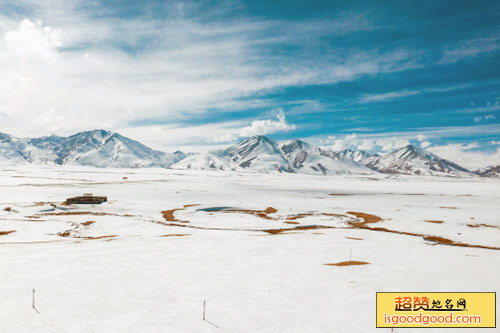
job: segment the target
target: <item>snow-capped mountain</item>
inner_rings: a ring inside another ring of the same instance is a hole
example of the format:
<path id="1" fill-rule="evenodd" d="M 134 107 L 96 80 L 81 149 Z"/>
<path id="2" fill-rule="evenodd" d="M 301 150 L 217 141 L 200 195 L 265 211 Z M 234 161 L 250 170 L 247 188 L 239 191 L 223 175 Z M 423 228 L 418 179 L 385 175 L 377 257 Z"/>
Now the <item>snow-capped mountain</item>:
<path id="1" fill-rule="evenodd" d="M 482 177 L 500 177 L 500 165 L 496 165 L 498 166 L 492 166 L 484 168 L 474 171 L 474 173 Z"/>
<path id="2" fill-rule="evenodd" d="M 341 160 L 351 160 L 360 164 L 363 164 L 365 160 L 373 156 L 380 156 L 378 155 L 373 155 L 369 153 L 362 150 L 359 150 L 355 151 L 350 149 L 346 149 L 337 153 L 337 157 Z"/>
<path id="3" fill-rule="evenodd" d="M 235 145 L 225 149 L 192 156 L 185 159 L 174 165 L 173 168 L 186 169 L 210 169 L 250 171 L 270 173 L 275 172 L 283 172 L 313 174 L 369 174 L 373 172 L 369 169 L 351 160 L 342 161 L 337 158 L 335 153 L 321 149 L 299 140 L 295 140 L 279 143 L 264 136 L 254 136 L 240 142 Z"/>
<path id="4" fill-rule="evenodd" d="M 180 169 L 203 169 L 236 170 L 250 170 L 259 172 L 288 171 L 288 162 L 279 149 L 276 142 L 264 136 L 254 136 L 225 149 L 210 152 L 191 156 L 173 166 L 173 168 Z"/>
<path id="5" fill-rule="evenodd" d="M 68 137 L 51 136 L 38 138 L 18 138 L 4 134 L 0 134 L 0 164 L 18 164 L 35 163 L 54 164 L 73 164 L 98 167 L 167 167 L 188 156 L 182 152 L 166 153 L 152 149 L 140 143 L 113 132 L 104 130 L 92 130 L 78 133 Z"/>
<path id="6" fill-rule="evenodd" d="M 335 153 L 311 145 L 300 140 L 293 140 L 281 144 L 280 149 L 287 159 L 292 169 L 296 172 L 312 174 L 370 174 L 374 173 L 369 169 L 352 160 L 347 159 L 342 161 Z"/>
<path id="7" fill-rule="evenodd" d="M 31 163 L 44 164 L 51 163 L 55 156 L 49 151 L 42 149 L 30 144 L 29 140 L 17 138 L 8 134 L 0 133 L 0 164 L 12 164 L 16 165 L 21 164 L 27 164 Z"/>
<path id="8" fill-rule="evenodd" d="M 462 176 L 471 175 L 470 171 L 452 162 L 442 158 L 434 154 L 427 152 L 412 145 L 409 145 L 402 148 L 382 156 L 373 156 L 362 161 L 363 165 L 381 173 L 413 175 L 436 175 L 441 176 L 445 175 Z"/>

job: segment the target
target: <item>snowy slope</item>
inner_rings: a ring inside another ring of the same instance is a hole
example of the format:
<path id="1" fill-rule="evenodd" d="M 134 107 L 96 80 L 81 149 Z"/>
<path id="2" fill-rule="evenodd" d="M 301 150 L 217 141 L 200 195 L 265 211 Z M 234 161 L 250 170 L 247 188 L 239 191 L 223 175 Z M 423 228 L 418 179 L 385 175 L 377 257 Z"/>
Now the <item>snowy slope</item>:
<path id="1" fill-rule="evenodd" d="M 104 130 L 92 130 L 78 133 L 69 137 L 49 136 L 39 138 L 23 139 L 0 133 L 0 164 L 25 164 L 29 163 L 42 164 L 74 164 L 98 167 L 167 167 L 188 156 L 182 152 L 168 153 L 154 150 L 140 143 L 113 132 Z"/>
<path id="2" fill-rule="evenodd" d="M 181 160 L 177 163 L 172 166 L 172 168 L 179 169 L 207 170 L 230 170 L 232 167 L 229 162 L 209 152 L 204 153 L 195 154 Z"/>
<path id="3" fill-rule="evenodd" d="M 0 164 L 9 165 L 16 165 L 32 163 L 43 164 L 53 164 L 52 160 L 56 157 L 49 151 L 37 147 L 31 144 L 28 139 L 17 138 L 8 134 L 0 133 Z"/>
<path id="4" fill-rule="evenodd" d="M 337 174 L 368 174 L 373 173 L 371 170 L 351 160 L 340 160 L 336 155 L 329 151 L 326 151 L 306 143 L 300 140 L 294 140 L 284 143 L 280 146 L 281 150 L 289 162 L 291 168 L 297 172 L 309 174 L 326 174 L 330 175 Z"/>
<path id="5" fill-rule="evenodd" d="M 227 170 L 250 171 L 263 173 L 284 172 L 294 172 L 289 166 L 288 161 L 280 150 L 278 143 L 264 136 L 254 136 L 227 148 L 201 154 L 194 155 L 176 164 L 172 167 L 176 169 L 218 170 Z"/>
<path id="6" fill-rule="evenodd" d="M 471 175 L 470 171 L 450 161 L 443 159 L 438 156 L 418 148 L 412 145 L 407 146 L 382 156 L 373 156 L 363 161 L 364 165 L 379 172 L 393 174 L 422 175 L 436 175 L 441 176 L 445 175 L 462 176 Z"/>
<path id="7" fill-rule="evenodd" d="M 379 156 L 377 155 L 373 155 L 362 150 L 356 151 L 348 149 L 342 151 L 337 153 L 337 155 L 338 159 L 343 160 L 351 160 L 360 164 L 363 164 L 365 160 L 373 156 Z"/>
<path id="8" fill-rule="evenodd" d="M 226 149 L 217 151 L 213 153 L 216 156 L 229 162 L 234 169 L 248 169 L 254 171 L 267 173 L 277 171 L 292 171 L 288 166 L 288 162 L 280 150 L 276 142 L 264 136 L 255 136 L 237 143 L 237 144 Z"/>
<path id="9" fill-rule="evenodd" d="M 66 164 L 76 164 L 101 167 L 167 167 L 187 156 L 183 153 L 177 152 L 170 154 L 154 150 L 136 141 L 127 138 L 117 133 L 105 131 L 96 133 L 92 132 L 84 134 L 83 146 L 77 142 L 82 138 L 76 138 L 70 137 L 69 143 L 64 146 L 71 148 L 67 151 L 60 157 Z M 75 140 L 77 143 L 73 144 Z"/>
<path id="10" fill-rule="evenodd" d="M 373 171 L 351 160 L 341 160 L 337 158 L 335 153 L 318 148 L 300 140 L 295 140 L 279 143 L 264 136 L 254 136 L 225 149 L 192 156 L 176 164 L 173 168 L 183 169 L 216 170 L 228 170 L 251 171 L 264 173 L 287 172 L 294 173 L 327 175 L 340 174 L 369 174 Z"/>
<path id="11" fill-rule="evenodd" d="M 496 165 L 498 166 L 492 166 L 484 168 L 474 171 L 474 173 L 482 177 L 500 177 L 500 165 Z"/>

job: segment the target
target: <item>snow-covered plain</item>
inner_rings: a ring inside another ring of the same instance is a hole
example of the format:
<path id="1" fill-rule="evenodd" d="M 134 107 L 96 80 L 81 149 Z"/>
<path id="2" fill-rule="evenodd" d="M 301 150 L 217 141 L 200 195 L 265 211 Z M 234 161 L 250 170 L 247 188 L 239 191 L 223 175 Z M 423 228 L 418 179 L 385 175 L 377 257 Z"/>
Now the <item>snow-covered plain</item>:
<path id="1" fill-rule="evenodd" d="M 375 299 L 377 291 L 497 291 L 500 286 L 500 249 L 500 199 L 500 181 L 495 179 L 364 176 L 345 177 L 190 171 L 158 169 L 98 169 L 78 167 L 19 167 L 0 167 L 0 332 L 370 332 L 391 330 L 375 328 Z M 64 199 L 84 193 L 108 196 L 109 201 L 101 205 L 62 205 Z M 380 216 L 382 221 L 366 225 L 380 230 L 356 228 L 358 219 L 349 211 Z M 339 267 L 324 265 L 348 260 L 352 250 L 352 260 L 368 262 L 368 265 Z M 465 246 L 447 245 L 425 239 L 426 235 L 450 240 Z M 32 288 L 36 290 L 36 312 L 32 307 Z M 213 207 L 230 207 L 229 211 L 212 210 Z M 206 321 L 201 320 L 206 299 Z M 396 329 L 401 332 L 419 329 Z"/>

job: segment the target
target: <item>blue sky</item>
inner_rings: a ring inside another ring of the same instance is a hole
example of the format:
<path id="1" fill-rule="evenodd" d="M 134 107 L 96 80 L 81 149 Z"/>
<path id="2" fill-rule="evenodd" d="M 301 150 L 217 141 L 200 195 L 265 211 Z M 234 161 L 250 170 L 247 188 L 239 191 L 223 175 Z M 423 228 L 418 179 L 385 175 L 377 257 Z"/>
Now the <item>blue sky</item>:
<path id="1" fill-rule="evenodd" d="M 266 134 L 278 140 L 298 138 L 333 149 L 352 148 L 383 152 L 411 143 L 470 165 L 480 157 L 482 163 L 500 160 L 500 1 L 225 1 L 212 2 L 188 1 L 105 1 L 49 0 L 42 3 L 33 0 L 11 1 L 0 0 L 0 70 L 4 79 L 0 86 L 0 131 L 22 136 L 65 134 L 97 127 L 110 128 L 159 149 L 205 150 L 227 145 L 252 134 Z"/>

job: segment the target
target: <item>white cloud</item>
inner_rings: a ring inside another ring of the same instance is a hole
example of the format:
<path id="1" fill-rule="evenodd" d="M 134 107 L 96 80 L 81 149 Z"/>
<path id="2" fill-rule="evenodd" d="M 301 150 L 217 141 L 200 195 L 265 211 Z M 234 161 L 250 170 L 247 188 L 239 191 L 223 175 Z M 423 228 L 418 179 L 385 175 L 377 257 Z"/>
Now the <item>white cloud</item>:
<path id="1" fill-rule="evenodd" d="M 491 120 L 496 119 L 495 115 L 491 114 L 483 116 L 477 116 L 473 118 L 474 122 L 479 122 Z"/>
<path id="2" fill-rule="evenodd" d="M 423 134 L 419 134 L 416 136 L 417 140 L 421 142 L 426 140 L 428 138 Z"/>
<path id="3" fill-rule="evenodd" d="M 23 58 L 25 60 L 45 61 L 54 59 L 56 55 L 56 49 L 62 46 L 61 31 L 42 25 L 41 21 L 34 23 L 28 19 L 25 19 L 21 21 L 18 29 L 7 32 L 4 36 L 5 43 L 7 50 L 18 56 Z"/>
<path id="4" fill-rule="evenodd" d="M 427 148 L 431 146 L 431 143 L 428 141 L 423 141 L 425 142 L 421 142 L 420 147 L 423 148 Z"/>
<path id="5" fill-rule="evenodd" d="M 382 148 L 380 149 L 384 152 L 390 152 L 397 149 L 404 147 L 410 144 L 410 141 L 406 139 L 400 138 L 387 138 L 383 139 L 376 140 L 376 144 Z"/>
<path id="6" fill-rule="evenodd" d="M 246 127 L 242 128 L 240 132 L 240 137 L 247 137 L 257 135 L 265 135 L 274 133 L 279 132 L 285 132 L 295 130 L 296 126 L 287 123 L 286 118 L 284 112 L 280 109 L 277 110 L 276 120 L 271 119 L 263 120 L 259 120 L 253 121 L 251 125 Z"/>
<path id="7" fill-rule="evenodd" d="M 357 145 L 357 149 L 367 151 L 371 151 L 375 148 L 375 144 L 373 140 L 370 140 L 364 139 Z"/>
<path id="8" fill-rule="evenodd" d="M 216 136 L 212 136 L 209 142 L 216 143 L 226 143 L 234 141 L 238 139 L 238 135 L 234 133 L 227 133 L 222 135 Z"/>
<path id="9" fill-rule="evenodd" d="M 347 135 L 343 138 L 328 137 L 328 139 L 322 141 L 323 147 L 335 151 L 341 151 L 346 149 L 357 150 L 363 150 L 371 152 L 389 152 L 393 150 L 401 148 L 410 144 L 409 140 L 405 138 L 395 137 L 388 137 L 376 139 L 362 138 L 358 138 L 357 133 L 351 133 L 353 134 Z"/>
<path id="10" fill-rule="evenodd" d="M 428 150 L 435 154 L 472 170 L 494 165 L 500 165 L 500 148 L 497 148 L 495 152 L 489 153 L 470 149 L 478 148 L 480 146 L 476 143 L 472 143 L 470 144 L 450 144 L 428 148 Z"/>

